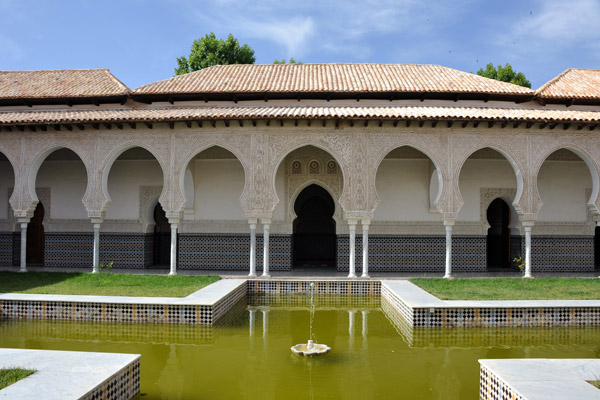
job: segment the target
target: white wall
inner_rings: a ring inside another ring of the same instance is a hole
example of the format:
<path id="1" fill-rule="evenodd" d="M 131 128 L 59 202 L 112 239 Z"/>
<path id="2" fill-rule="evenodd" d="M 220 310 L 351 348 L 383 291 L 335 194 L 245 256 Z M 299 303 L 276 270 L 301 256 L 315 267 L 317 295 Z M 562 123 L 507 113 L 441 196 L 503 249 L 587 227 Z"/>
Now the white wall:
<path id="1" fill-rule="evenodd" d="M 39 169 L 36 181 L 36 188 L 50 188 L 50 211 L 47 204 L 43 204 L 45 213 L 45 218 L 58 219 L 87 219 L 87 212 L 82 202 L 87 186 L 87 173 L 84 165 L 82 161 L 78 160 L 76 161 L 44 161 Z"/>
<path id="2" fill-rule="evenodd" d="M 585 222 L 587 218 L 587 206 L 586 189 L 592 189 L 592 182 L 588 167 L 583 161 L 546 161 L 541 168 L 538 177 L 538 190 L 543 203 L 538 215 L 538 221 L 556 221 Z"/>
<path id="3" fill-rule="evenodd" d="M 195 164 L 195 219 L 200 220 L 245 220 L 245 214 L 242 208 L 239 200 L 244 188 L 244 171 L 240 162 L 236 159 L 199 159 L 191 161 Z"/>
<path id="4" fill-rule="evenodd" d="M 14 173 L 11 165 L 9 161 L 1 161 L 0 164 L 0 219 L 8 219 L 8 211 L 9 205 L 8 201 L 9 197 L 9 188 L 14 188 Z"/>
<path id="5" fill-rule="evenodd" d="M 380 202 L 374 213 L 374 221 L 440 221 L 439 214 L 430 212 L 430 189 L 431 179 L 428 159 L 384 159 L 379 167 L 376 178 L 376 187 Z"/>
<path id="6" fill-rule="evenodd" d="M 139 204 L 140 200 L 140 186 L 163 186 L 163 173 L 159 163 L 155 160 L 116 160 L 113 164 L 109 174 L 107 185 L 110 197 L 112 201 L 108 208 L 106 215 L 106 219 L 138 220 L 140 216 Z M 141 212 L 145 213 L 146 209 Z"/>
<path id="7" fill-rule="evenodd" d="M 511 188 L 516 189 L 516 179 L 514 171 L 507 160 L 487 159 L 468 159 L 464 164 L 459 176 L 459 186 L 464 203 L 456 220 L 463 221 L 481 221 L 480 198 L 480 188 Z M 506 199 L 509 207 L 514 199 Z"/>

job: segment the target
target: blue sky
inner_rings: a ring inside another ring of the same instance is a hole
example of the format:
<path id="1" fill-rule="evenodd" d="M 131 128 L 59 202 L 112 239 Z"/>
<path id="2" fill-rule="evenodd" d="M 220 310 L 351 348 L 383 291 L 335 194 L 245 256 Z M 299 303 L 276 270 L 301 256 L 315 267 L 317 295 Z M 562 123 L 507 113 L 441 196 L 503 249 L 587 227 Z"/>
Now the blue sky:
<path id="1" fill-rule="evenodd" d="M 489 62 L 496 64 L 509 62 L 517 70 L 525 73 L 535 89 L 569 67 L 600 68 L 600 0 L 507 0 L 503 1 L 471 0 L 310 0 L 295 1 L 277 0 L 31 0 L 0 0 L 0 70 L 60 69 L 65 68 L 108 68 L 130 88 L 173 76 L 176 57 L 188 54 L 192 41 L 212 31 L 220 38 L 230 33 L 254 49 L 258 63 L 271 63 L 276 59 L 293 57 L 307 63 L 351 62 L 440 64 L 472 73 Z"/>

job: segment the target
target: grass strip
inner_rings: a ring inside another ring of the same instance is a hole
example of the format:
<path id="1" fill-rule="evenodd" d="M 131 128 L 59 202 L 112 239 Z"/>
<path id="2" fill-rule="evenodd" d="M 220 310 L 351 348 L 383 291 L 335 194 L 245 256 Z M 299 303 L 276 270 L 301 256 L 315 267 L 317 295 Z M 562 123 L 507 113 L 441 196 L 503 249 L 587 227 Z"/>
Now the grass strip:
<path id="1" fill-rule="evenodd" d="M 50 294 L 80 295 L 134 296 L 153 297 L 184 297 L 220 279 L 218 276 L 187 276 L 179 275 L 175 276 L 104 273 L 93 274 L 89 273 L 37 272 L 18 273 L 11 272 L 0 272 L 0 293 L 9 293 Z"/>
<path id="2" fill-rule="evenodd" d="M 596 278 L 536 278 L 532 279 L 516 278 L 466 278 L 454 279 L 430 278 L 415 278 L 410 281 L 430 293 L 443 300 L 600 300 L 600 279 Z"/>
<path id="3" fill-rule="evenodd" d="M 7 369 L 0 369 L 0 390 L 36 372 L 35 370 L 28 370 L 17 368 L 9 368 Z"/>

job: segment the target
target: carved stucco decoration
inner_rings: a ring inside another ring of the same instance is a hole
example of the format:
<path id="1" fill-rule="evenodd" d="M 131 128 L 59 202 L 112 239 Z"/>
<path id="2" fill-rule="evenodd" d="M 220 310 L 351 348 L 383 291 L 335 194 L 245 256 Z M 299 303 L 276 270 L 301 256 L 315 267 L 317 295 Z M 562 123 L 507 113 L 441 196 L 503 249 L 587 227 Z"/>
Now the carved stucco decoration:
<path id="1" fill-rule="evenodd" d="M 539 200 L 536 205 L 537 207 L 535 211 L 537 213 L 543 204 L 538 190 L 537 181 L 538 176 L 543 164 L 549 156 L 557 150 L 566 149 L 572 151 L 588 166 L 593 186 L 590 195 L 586 201 L 589 210 L 594 218 L 600 218 L 600 165 L 597 160 L 600 160 L 600 150 L 597 143 L 590 142 L 592 138 L 588 135 L 571 133 L 564 135 L 553 135 L 552 137 L 542 136 L 535 136 L 531 138 L 532 144 L 532 148 L 536 150 L 531 153 L 532 174 L 535 178 L 530 182 L 531 188 Z"/>
<path id="2" fill-rule="evenodd" d="M 360 194 L 360 190 L 356 190 L 352 185 L 351 159 L 353 155 L 352 150 L 352 138 L 350 134 L 335 130 L 324 133 L 320 130 L 313 130 L 309 129 L 293 135 L 286 132 L 278 132 L 268 136 L 268 162 L 266 168 L 266 177 L 261 177 L 262 188 L 256 187 L 257 190 L 264 190 L 265 194 L 261 205 L 265 206 L 268 213 L 272 214 L 279 200 L 275 192 L 274 180 L 278 167 L 288 154 L 295 150 L 305 146 L 313 146 L 325 151 L 336 160 L 343 176 L 343 188 L 339 200 L 343 210 L 346 212 Z"/>
<path id="3" fill-rule="evenodd" d="M 35 207 L 33 208 L 32 215 L 39 201 L 44 208 L 44 217 L 42 223 L 47 224 L 51 219 L 51 189 L 46 187 L 36 188 L 36 192 L 38 199 L 35 203 Z M 11 230 L 18 230 L 15 212 L 9 204 L 8 211 L 8 224 Z M 13 192 L 13 188 L 8 188 L 9 199 Z"/>
<path id="4" fill-rule="evenodd" d="M 480 188 L 480 221 L 482 225 L 482 234 L 486 234 L 490 227 L 489 223 L 487 219 L 487 211 L 490 205 L 495 199 L 499 198 L 503 200 L 509 204 L 513 203 L 516 193 L 516 189 L 512 188 Z"/>
<path id="5" fill-rule="evenodd" d="M 163 191 L 163 187 L 159 186 L 140 186 L 139 191 L 139 222 L 141 223 L 143 231 L 147 231 L 150 226 L 154 226 L 155 222 L 154 220 L 149 218 L 149 215 L 153 212 L 150 208 L 153 203 L 157 200 Z"/>

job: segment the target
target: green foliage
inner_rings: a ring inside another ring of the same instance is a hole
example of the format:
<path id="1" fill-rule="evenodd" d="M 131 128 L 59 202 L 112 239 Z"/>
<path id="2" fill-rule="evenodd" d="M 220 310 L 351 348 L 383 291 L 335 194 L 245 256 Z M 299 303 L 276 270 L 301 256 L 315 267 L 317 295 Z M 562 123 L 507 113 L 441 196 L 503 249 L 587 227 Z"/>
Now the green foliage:
<path id="1" fill-rule="evenodd" d="M 35 370 L 28 370 L 17 368 L 9 368 L 7 369 L 0 369 L 0 390 L 36 372 Z"/>
<path id="2" fill-rule="evenodd" d="M 518 256 L 513 259 L 513 265 L 517 267 L 521 273 L 524 273 L 525 271 L 525 260 L 523 260 L 522 256 Z"/>
<path id="3" fill-rule="evenodd" d="M 218 280 L 219 276 L 205 276 L 197 275 L 189 276 L 179 275 L 175 276 L 108 273 L 97 274 L 85 273 L 39 272 L 18 273 L 14 272 L 0 272 L 0 293 L 25 293 L 48 294 L 83 295 L 133 296 L 156 297 L 184 297 Z"/>
<path id="4" fill-rule="evenodd" d="M 289 59 L 289 62 L 286 62 L 286 59 L 278 60 L 276 60 L 272 63 L 275 64 L 303 64 L 302 62 L 298 61 L 296 61 L 293 57 Z"/>
<path id="5" fill-rule="evenodd" d="M 112 270 L 112 269 L 114 265 L 114 261 L 111 261 L 107 263 L 101 263 L 99 264 L 99 268 L 102 269 Z"/>
<path id="6" fill-rule="evenodd" d="M 510 64 L 507 62 L 503 68 L 500 64 L 496 69 L 492 63 L 488 63 L 485 69 L 481 68 L 477 71 L 477 75 L 483 76 L 489 78 L 522 86 L 526 87 L 531 88 L 531 84 L 529 80 L 527 80 L 524 74 L 520 72 L 515 72 Z"/>
<path id="7" fill-rule="evenodd" d="M 181 75 L 215 65 L 242 64 L 252 64 L 255 62 L 254 51 L 246 44 L 240 46 L 239 41 L 229 34 L 226 40 L 216 38 L 215 34 L 211 32 L 203 37 L 195 40 L 192 45 L 189 57 L 182 56 L 177 58 L 177 66 L 175 69 L 175 75 Z"/>

